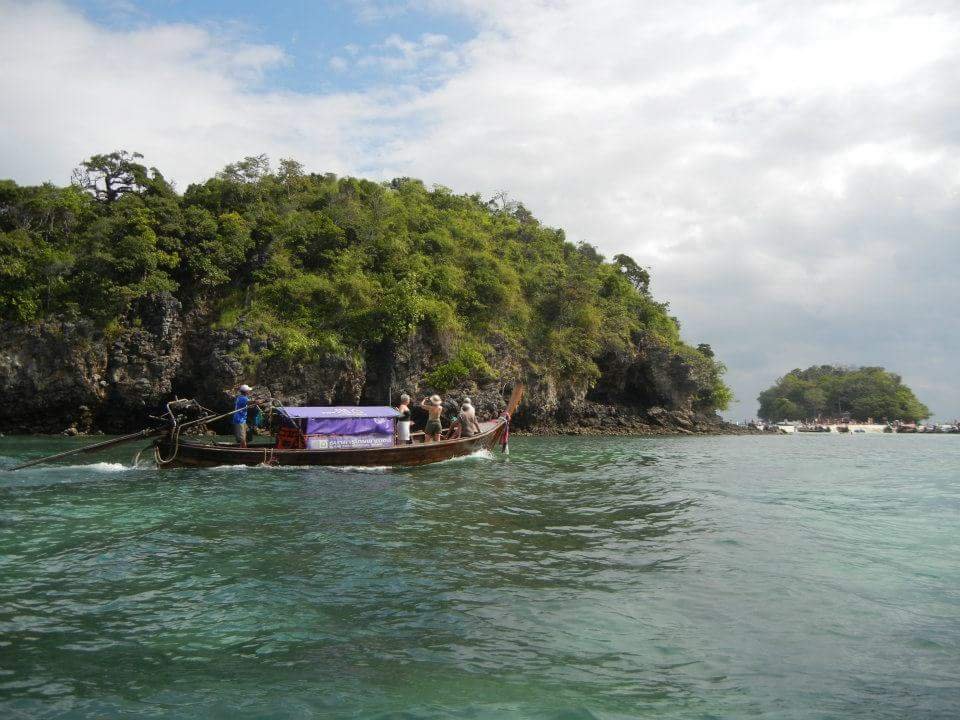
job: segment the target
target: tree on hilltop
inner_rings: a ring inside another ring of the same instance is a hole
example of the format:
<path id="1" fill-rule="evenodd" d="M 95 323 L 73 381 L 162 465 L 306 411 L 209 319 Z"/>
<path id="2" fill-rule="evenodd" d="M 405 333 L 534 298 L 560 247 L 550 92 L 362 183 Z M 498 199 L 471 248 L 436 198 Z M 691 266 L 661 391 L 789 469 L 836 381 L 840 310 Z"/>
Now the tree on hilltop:
<path id="1" fill-rule="evenodd" d="M 149 168 L 135 161 L 144 158 L 142 154 L 135 152 L 131 153 L 125 150 L 118 150 L 110 153 L 94 155 L 74 169 L 72 176 L 73 185 L 87 191 L 99 202 L 112 203 L 127 193 L 152 190 L 160 194 L 172 193 L 172 189 L 156 168 Z"/>
<path id="2" fill-rule="evenodd" d="M 618 254 L 613 257 L 613 262 L 619 267 L 621 271 L 638 291 L 645 294 L 649 293 L 650 275 L 648 270 L 640 266 L 630 257 L 624 254 Z"/>

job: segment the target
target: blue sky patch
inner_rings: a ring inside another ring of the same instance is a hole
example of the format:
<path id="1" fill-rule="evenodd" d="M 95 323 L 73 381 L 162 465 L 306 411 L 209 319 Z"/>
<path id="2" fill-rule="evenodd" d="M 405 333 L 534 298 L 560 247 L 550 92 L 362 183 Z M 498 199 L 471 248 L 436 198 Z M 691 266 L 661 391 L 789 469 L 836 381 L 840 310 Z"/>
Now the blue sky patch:
<path id="1" fill-rule="evenodd" d="M 282 50 L 288 62 L 269 70 L 263 80 L 269 89 L 321 94 L 365 90 L 378 85 L 415 85 L 422 88 L 433 87 L 461 65 L 460 46 L 474 36 L 475 30 L 467 17 L 450 12 L 427 12 L 408 3 L 342 2 L 264 2 L 249 0 L 144 0 L 135 3 L 124 0 L 72 0 L 68 3 L 98 24 L 112 29 L 126 30 L 166 23 L 185 23 L 201 27 L 215 37 L 255 45 L 274 45 Z"/>

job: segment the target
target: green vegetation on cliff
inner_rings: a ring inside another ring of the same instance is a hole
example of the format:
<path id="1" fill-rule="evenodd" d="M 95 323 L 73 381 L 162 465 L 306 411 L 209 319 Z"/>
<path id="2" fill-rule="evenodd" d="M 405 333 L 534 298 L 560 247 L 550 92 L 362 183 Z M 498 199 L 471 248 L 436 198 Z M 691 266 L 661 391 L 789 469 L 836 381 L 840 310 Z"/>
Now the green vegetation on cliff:
<path id="1" fill-rule="evenodd" d="M 795 369 L 778 380 L 776 384 L 759 395 L 760 417 L 770 420 L 812 420 L 820 417 L 834 419 L 848 414 L 853 420 L 882 419 L 916 421 L 930 416 L 930 410 L 917 399 L 911 389 L 902 384 L 900 377 L 879 367 L 846 368 L 824 365 L 811 367 L 805 370 Z"/>
<path id="2" fill-rule="evenodd" d="M 500 197 L 487 201 L 403 177 L 387 183 L 306 173 L 298 163 L 284 159 L 274 172 L 264 156 L 245 158 L 179 195 L 156 169 L 142 166 L 139 155 L 119 152 L 93 157 L 76 170 L 72 186 L 21 187 L 11 181 L 0 181 L 0 314 L 24 325 L 48 318 L 93 319 L 105 330 L 124 322 L 132 301 L 161 292 L 172 292 L 186 309 L 204 312 L 219 329 L 241 325 L 271 342 L 264 351 L 304 362 L 332 356 L 360 359 L 374 349 L 396 347 L 419 335 L 438 347 L 442 359 L 427 379 L 436 387 L 450 387 L 466 379 L 482 380 L 497 376 L 496 358 L 506 354 L 523 360 L 532 372 L 550 375 L 562 382 L 588 384 L 601 374 L 596 362 L 607 353 L 629 352 L 641 339 L 668 347 L 705 381 L 698 403 L 701 409 L 725 408 L 731 395 L 721 378 L 724 369 L 706 345 L 697 349 L 681 342 L 678 324 L 649 293 L 649 272 L 621 254 L 608 263 L 592 245 L 566 242 L 563 231 L 542 226 L 523 205 Z"/>

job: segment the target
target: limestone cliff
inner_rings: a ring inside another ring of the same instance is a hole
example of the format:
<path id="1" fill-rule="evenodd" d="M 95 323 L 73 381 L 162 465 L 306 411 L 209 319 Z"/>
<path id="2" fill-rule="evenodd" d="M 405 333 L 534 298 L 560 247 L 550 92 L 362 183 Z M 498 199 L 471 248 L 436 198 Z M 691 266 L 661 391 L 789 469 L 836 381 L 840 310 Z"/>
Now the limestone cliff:
<path id="1" fill-rule="evenodd" d="M 235 388 L 243 381 L 257 386 L 258 390 L 289 404 L 384 403 L 405 391 L 418 398 L 437 390 L 424 380 L 434 364 L 443 361 L 440 339 L 414 334 L 403 347 L 373 347 L 363 360 L 331 357 L 322 362 L 298 363 L 274 354 L 270 338 L 255 338 L 240 325 L 232 330 L 211 330 L 208 318 L 197 309 L 186 314 L 176 298 L 166 294 L 140 299 L 120 323 L 105 331 L 85 322 L 50 321 L 30 326 L 4 322 L 0 336 L 0 389 L 5 401 L 0 407 L 0 432 L 123 432 L 141 428 L 172 396 L 193 397 L 210 408 L 228 408 Z M 632 351 L 598 358 L 601 375 L 592 385 L 571 386 L 536 371 L 505 347 L 496 347 L 496 380 L 464 382 L 444 393 L 455 400 L 469 393 L 481 416 L 498 415 L 514 382 L 523 381 L 527 387 L 526 399 L 515 419 L 515 428 L 538 433 L 613 433 L 716 432 L 731 430 L 713 412 L 702 412 L 699 399 L 706 387 L 693 366 L 652 337 L 639 337 Z"/>

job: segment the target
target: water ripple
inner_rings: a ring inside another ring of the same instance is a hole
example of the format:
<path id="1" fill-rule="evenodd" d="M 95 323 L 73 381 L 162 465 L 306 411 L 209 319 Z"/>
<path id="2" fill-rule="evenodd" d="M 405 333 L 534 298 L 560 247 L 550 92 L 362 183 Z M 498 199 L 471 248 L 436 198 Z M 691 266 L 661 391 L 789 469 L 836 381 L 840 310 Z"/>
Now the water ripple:
<path id="1" fill-rule="evenodd" d="M 222 469 L 160 472 L 132 464 L 120 453 L 97 464 L 31 469 L 1 478 L 0 507 L 0 708 L 6 717 L 140 717 L 625 718 L 630 717 L 953 718 L 960 685 L 960 512 L 960 443 L 938 438 L 803 438 L 515 439 L 511 456 L 494 453 L 412 470 Z M 2 439 L 2 466 L 54 449 L 47 440 Z"/>

